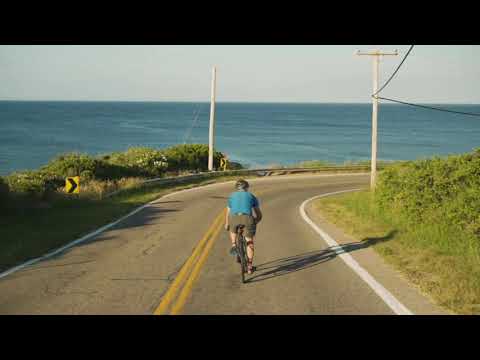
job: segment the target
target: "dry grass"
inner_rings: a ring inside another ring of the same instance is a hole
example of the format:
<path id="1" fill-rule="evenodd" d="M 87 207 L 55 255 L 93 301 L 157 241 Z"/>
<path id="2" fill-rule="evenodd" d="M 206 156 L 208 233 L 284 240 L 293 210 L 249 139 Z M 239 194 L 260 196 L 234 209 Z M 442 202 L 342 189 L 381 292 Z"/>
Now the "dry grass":
<path id="1" fill-rule="evenodd" d="M 203 185 L 237 179 L 239 176 L 220 176 L 209 179 L 192 179 L 183 184 L 152 184 L 148 186 L 137 186 L 140 179 L 132 178 L 115 183 L 109 182 L 92 182 L 80 184 L 81 190 L 80 196 L 66 195 L 62 192 L 56 193 L 44 207 L 32 206 L 17 206 L 0 215 L 0 271 L 10 268 L 29 259 L 37 257 L 62 246 L 100 227 L 117 219 L 136 208 L 163 195 L 179 190 L 192 188 Z M 103 194 L 107 191 L 122 187 L 124 190 L 111 197 L 100 199 L 98 194 Z"/>
<path id="2" fill-rule="evenodd" d="M 130 189 L 136 187 L 142 183 L 143 179 L 141 178 L 129 177 L 131 178 L 123 178 L 119 180 L 108 180 L 104 181 L 96 180 L 91 180 L 87 182 L 81 184 L 80 198 L 89 199 L 102 199 L 106 195 L 119 190 L 123 190 Z"/>
<path id="3" fill-rule="evenodd" d="M 371 204 L 369 192 L 345 194 L 317 200 L 314 204 L 314 209 L 320 212 L 329 221 L 337 225 L 347 233 L 358 239 L 377 237 L 382 237 L 394 231 L 390 240 L 372 245 L 373 249 L 398 270 L 410 281 L 440 306 L 455 313 L 462 314 L 480 314 L 480 264 L 473 252 L 460 251 L 454 246 L 447 247 L 443 244 L 455 244 L 457 240 L 466 236 L 455 229 L 451 229 L 440 222 L 419 225 L 413 228 L 399 218 L 392 218 L 388 214 L 378 213 Z"/>

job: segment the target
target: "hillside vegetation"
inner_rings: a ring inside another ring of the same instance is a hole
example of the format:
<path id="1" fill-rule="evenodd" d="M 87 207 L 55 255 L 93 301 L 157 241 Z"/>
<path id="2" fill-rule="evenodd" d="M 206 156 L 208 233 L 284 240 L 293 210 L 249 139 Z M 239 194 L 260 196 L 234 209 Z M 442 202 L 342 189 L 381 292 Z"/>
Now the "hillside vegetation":
<path id="1" fill-rule="evenodd" d="M 179 145 L 163 149 L 156 149 L 144 147 L 131 148 L 124 152 L 119 152 L 98 156 L 76 153 L 63 154 L 53 159 L 46 165 L 37 170 L 15 172 L 3 178 L 0 177 L 0 198 L 1 204 L 6 205 L 8 200 L 18 202 L 22 200 L 33 201 L 48 201 L 62 193 L 65 185 L 65 178 L 69 176 L 80 176 L 81 186 L 81 196 L 94 197 L 119 189 L 135 186 L 143 180 L 149 178 L 171 176 L 206 171 L 208 160 L 208 145 L 202 144 Z M 215 150 L 214 155 L 214 167 L 218 168 L 223 154 Z M 241 164 L 229 163 L 229 169 L 241 168 Z"/>
<path id="2" fill-rule="evenodd" d="M 193 145 L 181 145 L 159 150 L 148 148 L 131 148 L 126 151 L 99 156 L 73 153 L 60 155 L 38 170 L 16 172 L 0 179 L 0 271 L 16 265 L 26 260 L 40 256 L 122 216 L 145 203 L 169 192 L 213 182 L 218 182 L 236 178 L 228 172 L 218 174 L 214 177 L 195 178 L 181 184 L 172 183 L 151 183 L 138 187 L 146 178 L 174 176 L 207 170 L 208 156 L 208 145 L 197 144 Z M 68 194 L 64 192 L 65 180 L 66 176 L 80 176 L 80 194 Z M 218 167 L 223 153 L 214 152 L 214 166 Z M 230 168 L 237 168 L 242 166 L 235 163 L 230 163 Z M 121 190 L 113 196 L 103 196 L 117 190 Z"/>
<path id="3" fill-rule="evenodd" d="M 430 295 L 440 304 L 453 311 L 464 314 L 480 314 L 480 148 L 470 153 L 401 163 L 386 167 L 379 175 L 375 192 L 365 191 L 319 200 L 315 205 L 328 219 L 342 227 L 345 231 L 364 241 L 369 241 L 377 251 L 392 263 L 425 292 Z M 371 239 L 382 239 L 375 242 Z"/>

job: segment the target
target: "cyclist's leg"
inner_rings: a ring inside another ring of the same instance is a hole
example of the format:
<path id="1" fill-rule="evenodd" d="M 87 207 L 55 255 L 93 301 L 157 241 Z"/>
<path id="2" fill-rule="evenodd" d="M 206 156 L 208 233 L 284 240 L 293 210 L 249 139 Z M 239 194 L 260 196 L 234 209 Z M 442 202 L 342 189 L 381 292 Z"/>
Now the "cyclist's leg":
<path id="1" fill-rule="evenodd" d="M 236 216 L 234 216 L 230 215 L 229 219 L 229 223 L 230 227 L 229 232 L 231 242 L 231 246 L 232 248 L 235 247 L 236 233 L 236 229 L 238 224 L 238 220 Z"/>
<path id="2" fill-rule="evenodd" d="M 247 248 L 248 268 L 248 273 L 251 274 L 254 270 L 253 264 L 254 250 L 254 242 L 256 231 L 256 224 L 252 216 L 247 219 L 246 233 L 245 236 Z"/>
<path id="3" fill-rule="evenodd" d="M 245 237 L 247 248 L 247 272 L 248 274 L 252 274 L 254 270 L 253 262 L 254 252 L 254 235 L 249 235 L 251 236 Z"/>
<path id="4" fill-rule="evenodd" d="M 247 237 L 245 237 L 247 245 L 247 255 L 249 262 L 253 262 L 254 252 L 254 234 L 253 236 Z"/>
<path id="5" fill-rule="evenodd" d="M 231 246 L 233 247 L 235 246 L 236 234 L 236 233 L 231 231 L 229 232 L 230 234 Z"/>
<path id="6" fill-rule="evenodd" d="M 247 222 L 245 238 L 246 238 L 247 246 L 247 255 L 249 260 L 253 260 L 254 252 L 254 240 L 256 233 L 256 225 L 254 220 L 253 217 L 249 217 L 246 222 Z"/>

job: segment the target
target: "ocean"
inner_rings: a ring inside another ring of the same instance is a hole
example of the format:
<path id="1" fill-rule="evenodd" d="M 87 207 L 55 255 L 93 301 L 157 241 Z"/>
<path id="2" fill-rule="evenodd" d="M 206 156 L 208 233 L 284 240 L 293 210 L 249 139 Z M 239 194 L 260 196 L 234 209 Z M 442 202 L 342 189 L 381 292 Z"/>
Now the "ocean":
<path id="1" fill-rule="evenodd" d="M 0 101 L 0 175 L 6 175 L 14 171 L 38 168 L 59 154 L 73 151 L 95 155 L 124 150 L 134 146 L 161 148 L 184 143 L 208 143 L 208 135 L 210 103 L 164 102 L 106 102 Z M 335 163 L 371 159 L 371 104 L 320 104 L 252 103 L 220 103 L 216 103 L 216 149 L 227 154 L 230 160 L 239 162 L 250 167 L 260 167 L 274 165 L 289 165 L 308 160 L 324 160 Z M 378 128 L 378 160 L 407 160 L 467 152 L 480 146 L 480 118 L 409 107 L 404 105 L 380 103 L 379 107 Z M 480 113 L 480 105 L 451 105 L 440 105 L 459 111 Z"/>

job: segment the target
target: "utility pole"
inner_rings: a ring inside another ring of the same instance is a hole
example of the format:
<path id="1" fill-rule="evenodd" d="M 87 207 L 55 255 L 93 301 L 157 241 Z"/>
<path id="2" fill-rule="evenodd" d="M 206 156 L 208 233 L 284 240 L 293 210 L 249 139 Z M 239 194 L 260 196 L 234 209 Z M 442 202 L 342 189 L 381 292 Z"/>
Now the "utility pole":
<path id="1" fill-rule="evenodd" d="M 371 163 L 371 182 L 370 186 L 372 190 L 374 190 L 376 181 L 377 155 L 377 127 L 378 105 L 378 95 L 376 94 L 378 90 L 379 70 L 379 61 L 381 56 L 398 55 L 398 51 L 396 50 L 393 52 L 383 52 L 377 49 L 367 52 L 360 52 L 358 49 L 355 54 L 361 56 L 373 56 L 373 94 L 375 94 L 372 98 L 372 102 L 373 106 L 372 111 L 372 140 Z"/>
<path id="2" fill-rule="evenodd" d="M 216 68 L 214 65 L 212 73 L 211 92 L 211 103 L 210 116 L 209 139 L 209 149 L 208 168 L 209 172 L 213 170 L 213 163 L 214 141 L 215 118 L 215 105 L 216 83 Z"/>

